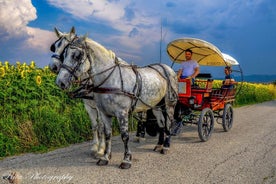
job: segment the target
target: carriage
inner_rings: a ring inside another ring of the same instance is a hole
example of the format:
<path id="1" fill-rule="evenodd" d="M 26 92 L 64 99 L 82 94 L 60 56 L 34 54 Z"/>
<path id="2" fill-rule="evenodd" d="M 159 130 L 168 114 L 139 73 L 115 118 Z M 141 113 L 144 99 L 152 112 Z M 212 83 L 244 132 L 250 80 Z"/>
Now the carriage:
<path id="1" fill-rule="evenodd" d="M 105 130 L 99 128 L 100 133 L 104 133 L 105 141 L 104 155 L 100 157 L 97 163 L 99 165 L 107 165 L 111 158 L 112 117 L 116 117 L 119 122 L 120 126 L 121 137 L 124 144 L 124 157 L 119 167 L 123 169 L 127 169 L 131 167 L 132 155 L 128 145 L 129 138 L 128 127 L 129 113 L 151 112 L 152 116 L 147 116 L 147 121 L 152 117 L 158 126 L 153 129 L 159 132 L 159 138 L 154 150 L 163 154 L 167 154 L 170 146 L 171 124 L 175 118 L 182 124 L 187 123 L 197 123 L 199 128 L 199 135 L 202 141 L 207 141 L 213 131 L 214 125 L 214 117 L 222 118 L 225 132 L 231 128 L 233 119 L 233 111 L 232 104 L 235 98 L 235 90 L 213 89 L 212 84 L 213 80 L 209 74 L 201 74 L 202 79 L 196 79 L 196 85 L 192 84 L 190 80 L 183 80 L 177 81 L 175 72 L 172 68 L 165 64 L 153 64 L 143 67 L 138 67 L 135 65 L 131 65 L 116 56 L 114 52 L 108 50 L 101 45 L 86 36 L 76 37 L 73 30 L 68 35 L 70 39 L 63 35 L 51 46 L 51 51 L 55 52 L 53 58 L 60 59 L 55 66 L 57 74 L 56 83 L 60 88 L 68 93 L 71 97 L 89 99 L 91 103 L 85 102 L 90 118 L 96 114 L 90 110 L 95 107 L 95 112 L 99 115 L 97 123 L 103 124 Z M 194 53 L 194 57 L 200 64 L 209 65 L 221 65 L 222 62 L 236 64 L 235 60 L 228 59 L 214 46 L 206 42 L 195 39 L 182 39 L 171 42 L 168 46 L 168 53 L 173 62 L 182 61 L 183 54 L 187 48 L 191 47 Z M 219 115 L 222 109 L 224 114 Z M 148 121 L 146 125 L 151 125 Z"/>
<path id="2" fill-rule="evenodd" d="M 214 80 L 210 73 L 200 73 L 193 82 L 189 79 L 179 79 L 178 84 L 178 102 L 175 108 L 174 117 L 176 121 L 172 128 L 172 134 L 178 134 L 182 126 L 188 124 L 194 124 L 198 126 L 198 132 L 200 140 L 205 142 L 209 139 L 214 129 L 215 119 L 217 123 L 222 124 L 223 130 L 226 132 L 230 130 L 233 124 L 234 111 L 233 110 L 233 104 L 237 90 L 236 82 L 219 87 L 214 85 Z M 191 38 L 184 38 L 170 42 L 167 47 L 167 52 L 170 58 L 173 62 L 173 64 L 185 60 L 185 50 L 190 49 L 193 51 L 193 59 L 197 61 L 199 65 L 212 66 L 233 66 L 235 65 L 239 67 L 239 71 L 242 73 L 239 64 L 235 59 L 228 55 L 223 53 L 216 47 L 210 43 L 199 39 Z"/>

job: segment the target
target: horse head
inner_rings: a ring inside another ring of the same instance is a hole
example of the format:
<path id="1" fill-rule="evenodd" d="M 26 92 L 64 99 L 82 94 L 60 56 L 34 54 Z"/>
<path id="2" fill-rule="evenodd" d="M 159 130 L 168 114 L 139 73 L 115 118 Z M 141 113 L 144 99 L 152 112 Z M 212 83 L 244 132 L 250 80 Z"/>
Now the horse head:
<path id="1" fill-rule="evenodd" d="M 91 57 L 89 55 L 89 48 L 87 48 L 86 41 L 86 36 L 79 38 L 68 44 L 63 55 L 64 59 L 57 76 L 56 80 L 56 84 L 62 89 L 67 89 L 71 87 L 71 85 L 79 79 L 83 79 L 85 75 L 85 77 L 89 76 L 88 72 L 90 69 L 91 62 L 90 61 Z"/>
<path id="2" fill-rule="evenodd" d="M 54 53 L 51 58 L 52 58 L 51 63 L 50 61 L 49 66 L 50 70 L 56 73 L 58 73 L 62 64 L 64 59 L 63 56 L 65 49 L 68 45 L 70 43 L 75 39 L 77 38 L 77 36 L 75 32 L 75 28 L 73 27 L 72 27 L 69 33 L 63 33 L 56 28 L 54 28 L 55 33 L 58 39 L 51 45 L 50 50 Z"/>

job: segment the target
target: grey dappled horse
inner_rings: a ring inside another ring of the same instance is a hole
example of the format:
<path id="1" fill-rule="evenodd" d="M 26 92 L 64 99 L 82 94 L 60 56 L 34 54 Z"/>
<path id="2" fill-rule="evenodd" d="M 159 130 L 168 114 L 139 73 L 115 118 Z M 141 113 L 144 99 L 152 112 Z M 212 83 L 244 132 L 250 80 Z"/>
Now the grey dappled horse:
<path id="1" fill-rule="evenodd" d="M 103 156 L 105 148 L 105 139 L 103 131 L 103 125 L 99 117 L 99 113 L 95 103 L 93 99 L 86 99 L 84 98 L 83 100 L 85 108 L 89 115 L 91 122 L 92 126 L 93 138 L 91 151 L 93 156 L 98 157 L 99 157 Z M 56 35 L 58 39 L 51 45 L 50 50 L 55 53 L 52 56 L 52 60 L 50 61 L 49 66 L 50 70 L 56 73 L 58 73 L 63 63 L 64 57 L 63 59 L 63 54 L 65 50 L 65 49 L 73 40 L 77 39 L 77 36 L 75 32 L 75 28 L 73 27 L 72 27 L 69 33 L 63 33 L 57 29 L 55 28 L 54 30 Z M 94 97 L 92 96 L 94 95 L 90 94 L 88 95 Z"/>
<path id="2" fill-rule="evenodd" d="M 173 120 L 174 108 L 177 102 L 178 95 L 177 80 L 175 72 L 168 66 L 164 64 L 154 64 L 143 67 L 138 67 L 117 61 L 120 59 L 111 51 L 106 49 L 101 45 L 94 41 L 85 37 L 81 37 L 69 44 L 65 51 L 64 60 L 56 80 L 56 84 L 63 90 L 69 89 L 78 78 L 84 75 L 88 77 L 81 82 L 84 84 L 83 89 L 94 92 L 94 99 L 105 127 L 105 132 L 106 144 L 105 155 L 96 163 L 99 165 L 107 165 L 111 157 L 112 117 L 117 117 L 120 127 L 121 136 L 125 150 L 123 160 L 119 168 L 126 169 L 131 167 L 132 155 L 128 145 L 129 138 L 128 125 L 128 121 L 129 113 L 142 112 L 152 109 L 151 110 L 156 119 L 159 127 L 159 140 L 154 150 L 166 154 L 170 145 L 170 127 Z"/>

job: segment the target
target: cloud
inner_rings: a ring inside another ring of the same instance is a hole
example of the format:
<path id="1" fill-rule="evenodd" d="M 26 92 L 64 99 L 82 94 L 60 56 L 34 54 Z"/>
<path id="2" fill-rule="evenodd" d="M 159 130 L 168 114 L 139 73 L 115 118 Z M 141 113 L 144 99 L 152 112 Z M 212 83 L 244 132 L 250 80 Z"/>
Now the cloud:
<path id="1" fill-rule="evenodd" d="M 134 19 L 135 17 L 135 12 L 131 7 L 126 7 L 125 10 L 124 18 L 125 17 L 127 21 L 130 21 Z"/>
<path id="2" fill-rule="evenodd" d="M 0 1 L 0 22 L 1 28 L 0 28 L 2 33 L 5 33 L 5 39 L 8 39 L 12 37 L 19 37 L 26 36 L 26 27 L 28 23 L 29 22 L 36 19 L 36 9 L 32 6 L 31 1 L 32 0 L 23 0 L 3 1 L 4 0 Z"/>
<path id="3" fill-rule="evenodd" d="M 52 5 L 71 15 L 70 18 L 85 23 L 92 39 L 95 38 L 102 44 L 126 59 L 141 61 L 144 56 L 150 57 L 149 50 L 153 53 L 154 51 L 159 52 L 158 47 L 161 35 L 160 30 L 162 19 L 164 49 L 167 42 L 180 37 L 197 37 L 211 42 L 218 46 L 226 50 L 236 47 L 231 38 L 243 38 L 248 35 L 252 40 L 253 34 L 243 33 L 243 28 L 250 27 L 254 27 L 251 25 L 258 25 L 262 20 L 266 21 L 275 22 L 275 18 L 263 19 L 261 15 L 267 14 L 271 17 L 276 17 L 272 7 L 267 5 L 272 4 L 276 5 L 273 0 L 240 0 L 226 1 L 216 0 L 208 1 L 196 0 L 192 1 L 180 0 L 169 0 L 164 1 L 156 0 L 147 1 L 145 6 L 145 1 L 113 0 L 46 0 Z M 244 47 L 245 43 L 240 45 Z"/>
<path id="4" fill-rule="evenodd" d="M 55 40 L 54 34 L 52 32 L 41 30 L 42 29 L 32 28 L 27 26 L 29 22 L 34 20 L 37 18 L 35 6 L 34 8 L 30 0 L 19 0 L 5 1 L 1 0 L 0 3 L 0 21 L 1 29 L 0 27 L 1 35 L 1 41 L 5 43 L 8 47 L 10 41 L 17 42 L 16 45 L 21 45 L 21 50 L 28 49 L 34 49 L 41 52 L 47 52 L 49 49 L 49 44 Z"/>
<path id="5" fill-rule="evenodd" d="M 92 16 L 97 19 L 100 20 L 107 20 L 111 21 L 113 20 L 117 20 L 123 17 L 124 13 L 124 8 L 126 4 L 128 4 L 126 0 L 122 1 L 113 1 L 103 0 L 99 1 L 91 0 L 69 0 L 71 1 L 63 0 L 48 0 L 49 4 L 64 10 L 64 11 L 69 13 L 78 18 L 82 19 L 87 20 Z"/>
<path id="6" fill-rule="evenodd" d="M 130 32 L 129 37 L 134 37 L 138 35 L 139 33 L 138 29 L 136 28 L 132 28 L 134 29 Z"/>
<path id="7" fill-rule="evenodd" d="M 32 49 L 35 48 L 39 48 L 40 51 L 44 52 L 48 52 L 49 50 L 50 45 L 57 39 L 54 33 L 52 32 L 47 31 L 35 28 L 27 27 L 26 26 L 27 32 L 29 36 L 26 41 L 26 46 Z"/>
<path id="8" fill-rule="evenodd" d="M 101 40 L 101 43 L 115 49 L 120 45 L 119 55 L 129 56 L 130 52 L 135 55 L 141 55 L 143 52 L 144 45 L 150 46 L 159 41 L 160 39 L 160 17 L 155 5 L 160 3 L 156 0 L 147 2 L 148 6 L 145 6 L 144 2 L 124 0 L 117 1 L 105 0 L 98 1 L 94 0 L 73 0 L 69 1 L 65 0 L 47 0 L 51 5 L 59 8 L 66 12 L 70 13 L 74 18 L 86 21 L 90 25 L 96 25 L 101 24 L 100 28 L 97 25 L 97 29 L 102 29 L 100 33 L 96 30 L 92 30 L 91 35 L 96 36 L 98 40 Z M 115 30 L 110 35 L 110 30 Z"/>

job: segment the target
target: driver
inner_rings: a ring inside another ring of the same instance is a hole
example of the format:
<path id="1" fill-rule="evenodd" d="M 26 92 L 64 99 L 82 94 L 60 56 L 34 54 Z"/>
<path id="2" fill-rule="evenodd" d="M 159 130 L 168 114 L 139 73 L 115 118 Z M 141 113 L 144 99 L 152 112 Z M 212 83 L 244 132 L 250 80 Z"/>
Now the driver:
<path id="1" fill-rule="evenodd" d="M 186 60 L 181 63 L 181 67 L 178 72 L 177 74 L 177 78 L 180 79 L 191 78 L 192 80 L 192 82 L 194 82 L 194 78 L 199 74 L 199 65 L 196 60 L 192 60 L 192 55 L 193 53 L 191 49 L 187 49 L 185 52 L 185 56 Z"/>

